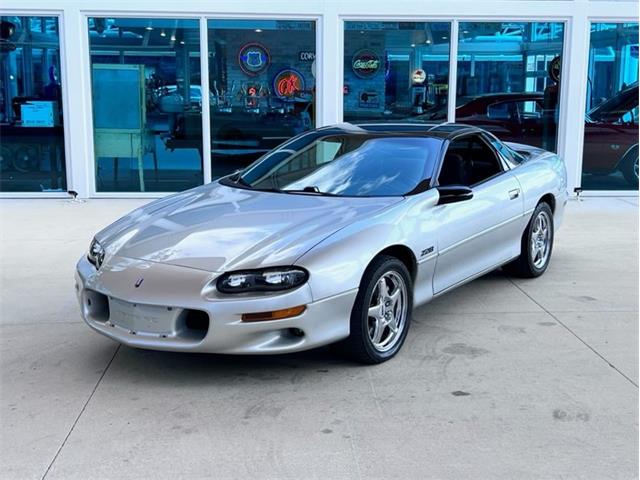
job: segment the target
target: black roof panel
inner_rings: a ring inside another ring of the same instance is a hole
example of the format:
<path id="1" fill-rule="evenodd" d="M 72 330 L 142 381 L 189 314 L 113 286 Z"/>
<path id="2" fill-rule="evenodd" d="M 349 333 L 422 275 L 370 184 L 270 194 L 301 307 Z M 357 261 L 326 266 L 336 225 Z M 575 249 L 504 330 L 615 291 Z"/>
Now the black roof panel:
<path id="1" fill-rule="evenodd" d="M 352 126 L 372 132 L 383 132 L 407 134 L 420 134 L 443 138 L 448 138 L 464 131 L 482 131 L 478 128 L 473 126 L 463 124 L 449 123 L 398 123 L 391 122 L 387 123 L 357 123 Z"/>

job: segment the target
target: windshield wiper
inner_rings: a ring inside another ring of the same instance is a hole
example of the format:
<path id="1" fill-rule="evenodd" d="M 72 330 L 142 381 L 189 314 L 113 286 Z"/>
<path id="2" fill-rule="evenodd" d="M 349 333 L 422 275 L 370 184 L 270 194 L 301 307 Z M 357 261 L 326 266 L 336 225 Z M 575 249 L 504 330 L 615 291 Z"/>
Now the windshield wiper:
<path id="1" fill-rule="evenodd" d="M 240 185 L 251 188 L 252 187 L 247 181 L 242 178 L 241 172 L 238 172 L 238 173 L 233 181 L 237 184 Z"/>
<path id="2" fill-rule="evenodd" d="M 256 191 L 279 193 L 306 194 L 325 196 L 339 196 L 335 194 L 321 191 L 315 186 L 308 186 L 301 189 L 282 189 L 274 187 L 259 187 L 252 185 L 241 177 L 240 175 L 228 177 L 227 179 L 222 179 L 233 183 L 231 184 L 239 185 L 245 188 Z"/>
<path id="3" fill-rule="evenodd" d="M 336 194 L 325 192 L 320 191 L 317 186 L 307 186 L 302 189 L 286 189 L 280 190 L 285 193 L 302 194 L 310 194 L 326 196 L 337 196 Z"/>

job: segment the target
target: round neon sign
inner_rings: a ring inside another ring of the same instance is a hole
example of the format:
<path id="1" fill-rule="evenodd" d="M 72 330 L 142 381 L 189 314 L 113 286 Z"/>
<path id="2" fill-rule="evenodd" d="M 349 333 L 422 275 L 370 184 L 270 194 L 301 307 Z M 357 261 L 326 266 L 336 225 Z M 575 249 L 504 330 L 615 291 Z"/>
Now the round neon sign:
<path id="1" fill-rule="evenodd" d="M 297 93 L 305 90 L 305 83 L 304 76 L 298 71 L 292 68 L 288 68 L 280 71 L 273 79 L 273 90 L 279 98 L 288 99 L 293 98 Z"/>
<path id="2" fill-rule="evenodd" d="M 370 78 L 376 75 L 380 69 L 381 65 L 381 59 L 375 51 L 368 49 L 362 49 L 357 51 L 352 58 L 352 70 L 359 78 Z"/>
<path id="3" fill-rule="evenodd" d="M 270 60 L 270 56 L 268 50 L 262 45 L 255 42 L 244 44 L 240 49 L 238 55 L 238 62 L 242 71 L 248 75 L 255 76 L 261 73 L 269 66 Z"/>

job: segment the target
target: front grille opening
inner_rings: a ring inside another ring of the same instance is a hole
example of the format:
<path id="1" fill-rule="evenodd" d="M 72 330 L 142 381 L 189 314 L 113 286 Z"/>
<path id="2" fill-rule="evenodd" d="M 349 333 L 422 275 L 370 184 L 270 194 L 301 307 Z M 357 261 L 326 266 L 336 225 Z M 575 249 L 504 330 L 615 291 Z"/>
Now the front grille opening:
<path id="1" fill-rule="evenodd" d="M 108 297 L 105 295 L 95 291 L 89 290 L 85 291 L 84 305 L 86 316 L 95 321 L 101 322 L 105 322 L 109 320 L 110 314 Z"/>
<path id="2" fill-rule="evenodd" d="M 179 336 L 183 338 L 187 338 L 191 340 L 202 340 L 206 335 L 209 329 L 210 321 L 209 316 L 205 311 L 186 309 L 181 314 L 179 320 Z"/>
<path id="3" fill-rule="evenodd" d="M 304 337 L 305 335 L 304 331 L 298 328 L 288 328 L 287 331 L 288 335 L 295 337 Z"/>

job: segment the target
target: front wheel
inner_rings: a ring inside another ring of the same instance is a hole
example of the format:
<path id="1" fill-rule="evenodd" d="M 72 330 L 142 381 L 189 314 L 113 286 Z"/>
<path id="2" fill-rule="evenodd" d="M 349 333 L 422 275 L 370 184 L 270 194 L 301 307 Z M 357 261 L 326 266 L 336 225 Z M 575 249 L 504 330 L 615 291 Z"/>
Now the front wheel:
<path id="1" fill-rule="evenodd" d="M 550 260 L 553 247 L 554 233 L 553 214 L 550 207 L 547 203 L 542 202 L 538 204 L 533 213 L 532 217 L 523 234 L 521 241 L 521 255 L 513 261 L 503 266 L 503 270 L 510 274 L 521 277 L 528 278 L 533 278 L 542 275 L 546 270 Z"/>
<path id="2" fill-rule="evenodd" d="M 344 345 L 350 355 L 360 362 L 372 364 L 381 363 L 393 357 L 400 349 L 407 335 L 412 307 L 412 280 L 406 266 L 397 258 L 389 256 L 379 256 L 372 262 L 364 273 L 351 315 L 350 336 L 345 340 Z"/>

